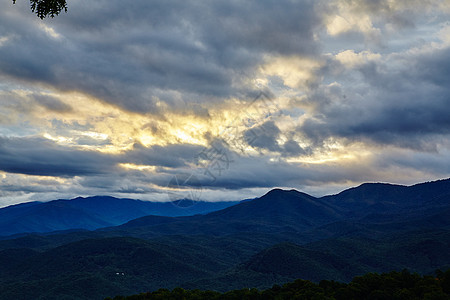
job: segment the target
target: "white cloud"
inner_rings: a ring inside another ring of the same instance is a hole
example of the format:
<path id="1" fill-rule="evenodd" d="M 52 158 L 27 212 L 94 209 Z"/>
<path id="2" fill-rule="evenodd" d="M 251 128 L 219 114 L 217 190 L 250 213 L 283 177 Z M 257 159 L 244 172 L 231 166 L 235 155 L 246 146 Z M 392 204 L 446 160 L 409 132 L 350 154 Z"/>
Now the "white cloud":
<path id="1" fill-rule="evenodd" d="M 7 43 L 10 39 L 11 38 L 7 36 L 4 36 L 0 37 L 0 47 L 1 47 Z"/>
<path id="2" fill-rule="evenodd" d="M 55 29 L 43 23 L 39 23 L 39 27 L 50 37 L 54 39 L 59 39 L 63 37 L 58 33 L 55 30 Z"/>
<path id="3" fill-rule="evenodd" d="M 288 57 L 284 56 L 279 57 L 272 57 L 268 58 L 266 63 L 261 66 L 262 75 L 267 76 L 277 76 L 282 79 L 284 84 L 292 89 L 299 88 L 301 89 L 317 82 L 316 73 L 323 64 L 323 62 L 305 57 L 293 56 Z"/>
<path id="4" fill-rule="evenodd" d="M 375 62 L 381 59 L 382 58 L 381 54 L 375 53 L 370 52 L 372 51 L 362 51 L 356 54 L 354 50 L 346 50 L 344 51 L 339 53 L 335 56 L 338 61 L 347 67 L 352 68 L 360 66 L 370 62 Z"/>

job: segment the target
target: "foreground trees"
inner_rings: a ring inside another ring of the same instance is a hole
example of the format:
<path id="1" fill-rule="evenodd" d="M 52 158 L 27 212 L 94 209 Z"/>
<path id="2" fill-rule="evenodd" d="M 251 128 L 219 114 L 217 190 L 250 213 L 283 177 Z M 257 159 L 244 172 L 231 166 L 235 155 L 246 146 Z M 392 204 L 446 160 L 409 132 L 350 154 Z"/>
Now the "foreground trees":
<path id="1" fill-rule="evenodd" d="M 255 289 L 246 289 L 230 291 L 225 293 L 221 293 L 213 291 L 185 290 L 181 288 L 177 288 L 171 291 L 166 289 L 161 289 L 157 291 L 126 297 L 120 296 L 104 299 L 107 300 L 136 300 L 169 299 L 203 300 L 210 299 L 214 300 L 249 299 L 255 300 L 276 299 L 304 299 L 313 300 L 317 299 L 332 300 L 370 300 L 374 299 L 413 300 L 419 299 L 450 300 L 450 270 L 443 272 L 439 270 L 436 272 L 436 276 L 421 276 L 416 273 L 411 273 L 405 269 L 402 272 L 392 272 L 383 274 L 369 273 L 364 276 L 356 277 L 349 283 L 343 283 L 332 281 L 323 280 L 318 284 L 308 281 L 300 279 L 282 286 L 276 285 L 269 289 L 262 291 Z"/>

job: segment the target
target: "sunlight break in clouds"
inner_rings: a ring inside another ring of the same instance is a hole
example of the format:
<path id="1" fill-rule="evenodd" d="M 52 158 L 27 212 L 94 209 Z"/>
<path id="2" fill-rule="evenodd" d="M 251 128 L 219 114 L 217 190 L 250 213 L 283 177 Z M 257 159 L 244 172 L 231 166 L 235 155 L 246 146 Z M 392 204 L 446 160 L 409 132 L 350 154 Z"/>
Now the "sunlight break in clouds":
<path id="1" fill-rule="evenodd" d="M 174 188 L 169 184 L 173 178 L 195 174 L 204 200 L 235 200 L 259 195 L 274 187 L 295 188 L 318 195 L 334 192 L 367 181 L 385 181 L 408 184 L 448 177 L 450 169 L 449 119 L 450 5 L 448 1 L 352 0 L 317 1 L 229 1 L 203 2 L 136 0 L 129 6 L 118 0 L 98 0 L 94 6 L 87 0 L 69 2 L 69 12 L 52 19 L 41 20 L 32 16 L 26 3 L 4 4 L 0 13 L 0 205 L 33 200 L 45 200 L 102 194 L 167 202 Z M 176 196 L 188 192 L 193 186 L 186 183 L 177 187 Z M 227 163 L 218 167 L 218 155 L 226 155 Z M 272 104 L 253 101 L 263 94 Z M 206 173 L 214 170 L 214 180 Z"/>

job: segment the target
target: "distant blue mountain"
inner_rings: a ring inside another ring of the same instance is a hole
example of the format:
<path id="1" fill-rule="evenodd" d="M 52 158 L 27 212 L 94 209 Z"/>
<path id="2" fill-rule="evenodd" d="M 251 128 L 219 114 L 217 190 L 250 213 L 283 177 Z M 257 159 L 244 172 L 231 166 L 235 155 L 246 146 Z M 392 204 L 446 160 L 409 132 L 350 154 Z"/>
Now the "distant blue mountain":
<path id="1" fill-rule="evenodd" d="M 363 184 L 334 195 L 317 198 L 298 191 L 275 189 L 258 198 L 237 203 L 191 203 L 185 199 L 171 203 L 156 203 L 106 197 L 83 198 L 17 205 L 0 210 L 0 223 L 32 230 L 45 225 L 41 230 L 52 230 L 79 226 L 103 227 L 92 232 L 86 230 L 4 237 L 0 239 L 0 299 L 101 299 L 113 295 L 137 293 L 165 288 L 212 289 L 222 291 L 255 287 L 266 288 L 299 278 L 317 281 L 322 279 L 346 281 L 368 272 L 385 272 L 406 269 L 423 274 L 433 274 L 435 269 L 450 270 L 450 179 L 408 186 L 374 183 Z M 185 216 L 199 212 L 205 212 L 209 205 L 232 205 L 226 208 L 207 213 Z M 141 213 L 146 215 L 124 223 L 125 219 Z M 345 295 L 338 299 L 364 299 Z M 123 223 L 118 226 L 103 226 L 114 222 Z M 379 299 L 390 299 L 388 295 Z M 146 211 L 148 204 L 152 211 Z"/>
<path id="2" fill-rule="evenodd" d="M 402 227 L 411 229 L 434 228 L 433 221 L 438 220 L 439 226 L 446 227 L 450 222 L 445 222 L 450 210 L 450 179 L 408 186 L 395 185 L 379 183 L 370 183 L 346 190 L 338 194 L 317 198 L 295 190 L 287 190 L 275 189 L 260 197 L 249 201 L 244 201 L 230 207 L 203 215 L 197 216 L 170 218 L 163 218 L 150 215 L 132 220 L 116 228 L 105 228 L 104 231 L 113 231 L 117 230 L 122 234 L 127 231 L 129 235 L 143 238 L 149 238 L 166 235 L 225 235 L 245 233 L 266 233 L 270 234 L 289 233 L 301 234 L 304 240 L 316 240 L 326 236 L 330 237 L 344 233 L 363 231 L 365 236 L 369 236 L 379 232 L 391 231 Z M 368 230 L 369 224 L 380 228 Z M 387 227 L 382 230 L 380 226 Z"/>
<path id="3" fill-rule="evenodd" d="M 154 202 L 129 199 L 120 199 L 108 196 L 96 196 L 84 198 L 80 197 L 70 200 L 57 200 L 46 202 L 32 202 L 9 206 L 0 209 L 0 236 L 7 236 L 15 234 L 28 233 L 36 232 L 37 233 L 75 229 L 84 229 L 91 230 L 109 226 L 116 226 L 137 218 L 149 215 L 174 217 L 181 216 L 189 216 L 199 214 L 203 214 L 223 209 L 238 203 L 239 202 L 212 202 L 192 201 L 187 199 L 183 199 L 172 202 Z"/>

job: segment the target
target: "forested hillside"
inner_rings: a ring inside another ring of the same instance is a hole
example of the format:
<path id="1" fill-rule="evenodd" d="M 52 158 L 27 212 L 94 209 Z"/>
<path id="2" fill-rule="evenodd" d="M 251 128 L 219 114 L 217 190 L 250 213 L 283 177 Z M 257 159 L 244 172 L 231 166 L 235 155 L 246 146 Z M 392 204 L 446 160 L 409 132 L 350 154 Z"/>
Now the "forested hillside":
<path id="1" fill-rule="evenodd" d="M 234 290 L 223 293 L 213 291 L 189 290 L 178 288 L 172 290 L 162 289 L 155 291 L 126 297 L 118 296 L 105 300 L 151 300 L 155 299 L 216 300 L 248 299 L 257 300 L 282 299 L 297 299 L 312 300 L 316 299 L 331 300 L 367 300 L 371 299 L 414 300 L 424 299 L 431 300 L 445 300 L 450 299 L 450 271 L 443 272 L 437 269 L 435 276 L 423 276 L 403 270 L 404 271 L 379 274 L 375 273 L 369 273 L 363 276 L 355 277 L 350 283 L 345 283 L 323 280 L 318 283 L 299 279 L 282 285 L 275 285 L 271 288 L 262 291 L 254 288 Z"/>
<path id="2" fill-rule="evenodd" d="M 256 199 L 241 202 L 233 206 L 203 215 L 170 217 L 160 216 L 144 216 L 121 225 L 92 230 L 33 234 L 2 239 L 0 243 L 0 299 L 100 299 L 117 295 L 130 295 L 162 288 L 169 289 L 209 290 L 224 293 L 228 291 L 252 288 L 267 290 L 275 284 L 280 285 L 299 279 L 311 281 L 312 286 L 324 280 L 349 283 L 354 277 L 373 272 L 380 273 L 406 269 L 418 274 L 429 276 L 437 269 L 446 270 L 450 268 L 450 179 L 407 187 L 384 184 L 364 184 L 335 195 L 318 198 L 293 190 L 275 189 Z M 350 284 L 347 289 L 352 290 L 355 284 Z"/>

